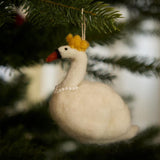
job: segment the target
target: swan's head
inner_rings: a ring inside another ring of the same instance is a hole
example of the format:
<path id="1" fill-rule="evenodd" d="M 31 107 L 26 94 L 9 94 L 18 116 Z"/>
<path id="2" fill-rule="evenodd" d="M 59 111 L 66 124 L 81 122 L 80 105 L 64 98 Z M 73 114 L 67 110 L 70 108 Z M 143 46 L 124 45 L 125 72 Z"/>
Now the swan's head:
<path id="1" fill-rule="evenodd" d="M 66 38 L 67 41 L 69 45 L 62 46 L 57 49 L 51 54 L 50 54 L 46 60 L 47 62 L 51 62 L 52 61 L 60 58 L 67 59 L 78 59 L 87 55 L 85 55 L 85 50 L 89 47 L 89 43 L 87 41 L 80 39 L 82 38 L 78 35 L 77 35 L 73 37 L 72 34 L 69 34 Z"/>

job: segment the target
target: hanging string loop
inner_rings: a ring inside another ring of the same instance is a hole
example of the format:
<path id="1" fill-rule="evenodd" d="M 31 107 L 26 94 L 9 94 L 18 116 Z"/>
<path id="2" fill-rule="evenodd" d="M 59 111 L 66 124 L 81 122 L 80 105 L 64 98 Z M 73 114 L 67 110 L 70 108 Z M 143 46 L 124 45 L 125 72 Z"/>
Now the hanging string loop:
<path id="1" fill-rule="evenodd" d="M 86 21 L 85 23 L 86 19 L 84 13 L 84 9 L 82 7 L 81 11 L 81 15 L 82 15 L 81 19 L 82 23 L 81 22 L 82 35 L 82 40 L 85 40 L 86 34 Z"/>

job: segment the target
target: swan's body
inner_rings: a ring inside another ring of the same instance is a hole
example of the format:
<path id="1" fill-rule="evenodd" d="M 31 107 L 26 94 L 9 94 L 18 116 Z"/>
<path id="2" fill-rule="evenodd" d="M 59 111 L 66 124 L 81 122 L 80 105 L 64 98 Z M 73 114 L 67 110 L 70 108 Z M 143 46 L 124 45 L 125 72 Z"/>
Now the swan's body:
<path id="1" fill-rule="evenodd" d="M 83 142 L 88 143 L 105 143 L 114 141 L 118 140 L 129 139 L 130 138 L 135 135 L 137 131 L 137 127 L 131 125 L 130 114 L 128 108 L 124 103 L 120 97 L 108 86 L 101 83 L 83 81 L 79 86 L 78 90 L 61 92 L 60 94 L 54 94 L 50 102 L 50 109 L 52 117 L 56 120 L 59 125 L 68 133 L 75 138 Z M 129 133 L 132 129 L 134 133 Z M 122 139 L 120 136 L 123 136 Z"/>
<path id="2" fill-rule="evenodd" d="M 119 95 L 111 88 L 105 84 L 102 83 L 85 81 L 83 80 L 86 72 L 87 58 L 86 54 L 82 51 L 78 51 L 68 46 L 61 46 L 58 50 L 62 58 L 68 58 L 72 59 L 71 67 L 67 75 L 63 81 L 59 84 L 57 88 L 61 89 L 68 87 L 78 87 L 78 90 L 65 90 L 61 92 L 57 93 L 53 93 L 50 103 L 50 111 L 53 119 L 58 123 L 60 127 L 70 135 L 76 139 L 84 143 L 94 143 L 101 144 L 123 140 L 131 138 L 137 134 L 138 128 L 137 126 L 131 124 L 130 112 L 128 108 L 123 101 Z"/>

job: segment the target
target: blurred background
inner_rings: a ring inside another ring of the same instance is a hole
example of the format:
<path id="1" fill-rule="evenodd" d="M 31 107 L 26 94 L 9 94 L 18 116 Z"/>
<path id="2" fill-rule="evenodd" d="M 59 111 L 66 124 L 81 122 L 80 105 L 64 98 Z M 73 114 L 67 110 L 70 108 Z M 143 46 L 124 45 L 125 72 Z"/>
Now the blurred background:
<path id="1" fill-rule="evenodd" d="M 65 38 L 68 33 L 81 34 L 81 28 L 64 20 L 69 17 L 63 17 L 63 8 L 55 6 L 46 6 L 42 3 L 21 1 L 2 1 L 0 3 L 1 12 L 0 13 L 6 17 L 0 24 L 0 80 L 0 98 L 1 102 L 0 109 L 0 125 L 1 129 L 0 134 L 0 159 L 31 159 L 44 159 L 48 160 L 55 159 L 57 160 L 62 159 L 107 159 L 108 156 L 111 159 L 120 159 L 124 158 L 136 159 L 160 159 L 159 140 L 155 140 L 159 144 L 155 145 L 155 141 L 151 146 L 152 138 L 158 139 L 159 130 L 156 126 L 160 126 L 160 86 L 159 75 L 160 69 L 159 65 L 160 51 L 160 0 L 112 0 L 102 1 L 105 3 L 109 3 L 113 8 L 121 13 L 122 17 L 117 19 L 116 23 L 120 31 L 116 30 L 105 34 L 102 32 L 95 32 L 88 27 L 86 33 L 86 38 L 91 44 L 87 51 L 88 59 L 88 67 L 86 79 L 94 81 L 100 81 L 109 85 L 119 93 L 128 105 L 131 111 L 132 119 L 133 123 L 139 125 L 141 130 L 140 135 L 130 142 L 123 142 L 102 146 L 97 146 L 83 145 L 69 137 L 61 130 L 51 118 L 48 108 L 48 102 L 56 85 L 62 81 L 66 74 L 69 67 L 68 61 L 59 61 L 49 64 L 45 63 L 45 58 L 58 47 L 66 43 Z M 88 0 L 79 2 L 77 1 L 66 1 L 52 1 L 70 6 L 85 8 L 91 3 L 95 3 L 98 1 Z M 136 60 L 130 59 L 123 61 L 122 57 L 136 57 Z M 56 22 L 49 24 L 52 17 Z M 118 65 L 117 59 L 122 60 Z M 67 16 L 75 18 L 72 14 Z M 103 62 L 104 59 L 108 59 L 106 63 Z M 109 60 L 113 57 L 113 63 Z M 36 6 L 35 11 L 31 9 Z M 131 158 L 130 154 L 135 155 Z M 149 143 L 148 147 L 145 142 Z M 95 60 L 100 58 L 100 61 Z"/>

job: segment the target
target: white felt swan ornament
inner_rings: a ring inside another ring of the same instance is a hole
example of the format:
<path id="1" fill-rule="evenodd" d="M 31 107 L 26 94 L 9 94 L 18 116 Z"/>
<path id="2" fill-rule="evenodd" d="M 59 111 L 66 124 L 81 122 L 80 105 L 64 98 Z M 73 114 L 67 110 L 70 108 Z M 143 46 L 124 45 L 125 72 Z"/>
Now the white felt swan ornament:
<path id="1" fill-rule="evenodd" d="M 56 121 L 61 128 L 71 136 L 83 143 L 91 143 L 102 144 L 124 140 L 129 139 L 133 137 L 137 134 L 138 130 L 138 126 L 131 124 L 131 118 L 130 113 L 128 108 L 119 95 L 111 88 L 105 84 L 97 82 L 84 81 L 84 77 L 86 73 L 87 60 L 87 56 L 85 52 L 89 45 L 87 41 L 81 39 L 79 35 L 73 37 L 70 33 L 66 38 L 69 45 L 67 45 L 60 47 L 47 58 L 47 63 L 58 58 L 66 58 L 71 59 L 71 66 L 68 73 L 64 79 L 56 88 L 53 93 L 52 97 L 50 101 L 50 110 L 52 118 Z"/>

